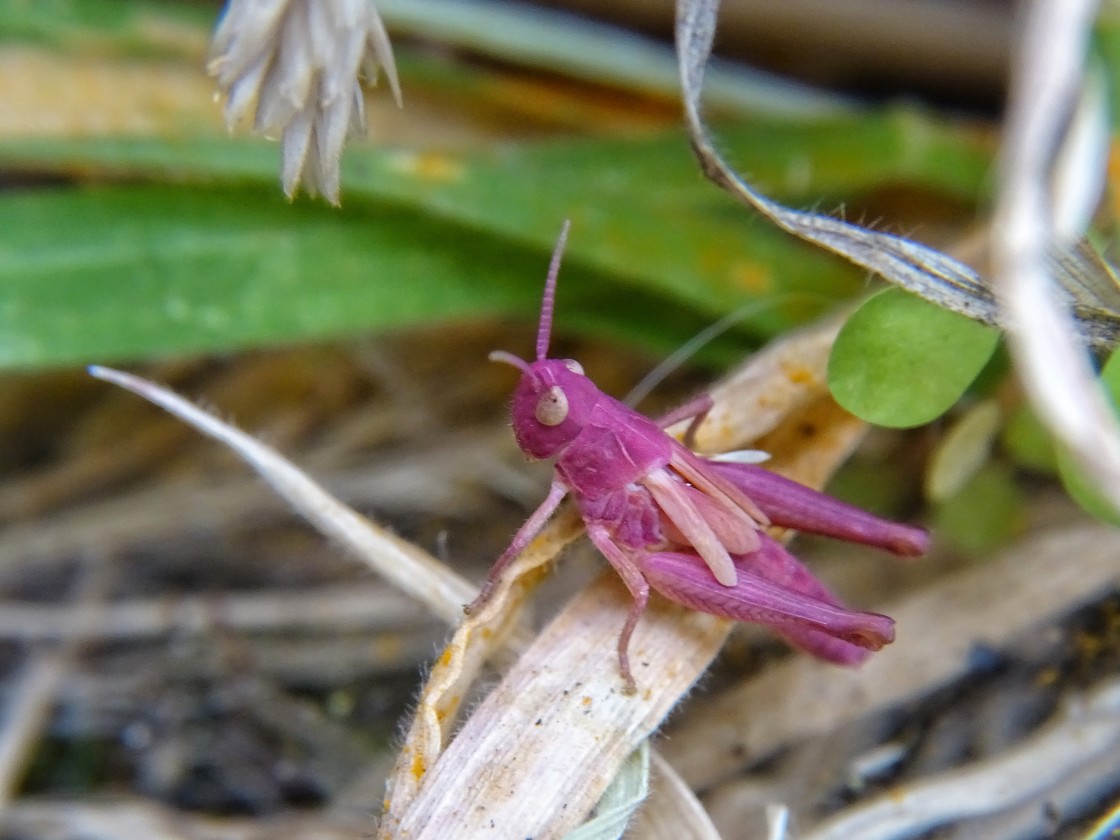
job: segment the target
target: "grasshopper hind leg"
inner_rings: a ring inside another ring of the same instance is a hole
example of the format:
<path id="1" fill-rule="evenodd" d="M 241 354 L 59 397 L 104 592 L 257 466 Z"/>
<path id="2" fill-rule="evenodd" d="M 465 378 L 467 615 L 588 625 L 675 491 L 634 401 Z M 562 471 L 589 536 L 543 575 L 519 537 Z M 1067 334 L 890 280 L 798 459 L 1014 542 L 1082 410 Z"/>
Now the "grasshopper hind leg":
<path id="1" fill-rule="evenodd" d="M 636 694 L 637 686 L 630 667 L 629 650 L 631 637 L 648 603 L 649 593 L 649 585 L 636 563 L 614 542 L 608 529 L 603 524 L 589 524 L 588 533 L 592 542 L 607 559 L 622 579 L 633 598 L 633 603 L 618 640 L 618 655 L 620 672 L 625 684 L 625 694 Z"/>

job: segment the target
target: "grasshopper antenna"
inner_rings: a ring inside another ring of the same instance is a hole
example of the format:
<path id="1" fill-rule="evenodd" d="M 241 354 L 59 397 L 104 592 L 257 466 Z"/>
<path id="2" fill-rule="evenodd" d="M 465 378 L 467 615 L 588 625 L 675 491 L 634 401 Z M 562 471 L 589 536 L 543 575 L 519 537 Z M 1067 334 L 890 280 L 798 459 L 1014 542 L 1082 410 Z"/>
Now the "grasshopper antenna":
<path id="1" fill-rule="evenodd" d="M 552 255 L 542 301 L 536 348 L 536 360 L 540 361 L 546 359 L 550 338 L 555 299 L 555 291 L 560 263 L 570 228 L 570 220 L 565 220 Z"/>

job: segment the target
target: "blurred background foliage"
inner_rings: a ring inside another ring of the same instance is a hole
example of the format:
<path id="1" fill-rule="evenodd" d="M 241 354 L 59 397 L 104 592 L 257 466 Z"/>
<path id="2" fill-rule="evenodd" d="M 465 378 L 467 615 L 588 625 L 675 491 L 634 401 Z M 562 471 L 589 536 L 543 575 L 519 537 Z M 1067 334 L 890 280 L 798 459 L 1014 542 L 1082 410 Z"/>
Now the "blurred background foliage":
<path id="1" fill-rule="evenodd" d="M 752 219 L 700 178 L 679 130 L 670 45 L 649 40 L 636 50 L 625 32 L 566 20 L 561 50 L 531 52 L 519 62 L 505 54 L 511 26 L 530 43 L 548 36 L 550 21 L 530 6 L 450 3 L 431 17 L 464 43 L 435 43 L 422 37 L 424 20 L 410 20 L 396 47 L 407 105 L 399 113 L 383 90 L 369 94 L 371 138 L 346 152 L 341 210 L 302 197 L 289 209 L 276 190 L 276 148 L 267 142 L 227 138 L 202 67 L 214 5 L 167 2 L 4 2 L 0 12 L 6 116 L 0 128 L 0 160 L 11 186 L 0 208 L 0 364 L 17 369 L 95 361 L 118 362 L 357 335 L 433 321 L 533 312 L 549 248 L 564 217 L 574 222 L 561 290 L 560 324 L 666 353 L 717 317 L 749 304 L 736 340 L 723 341 L 707 358 L 725 358 L 862 293 L 865 277 Z M 913 104 L 860 105 L 730 69 L 712 79 L 719 138 L 755 180 L 781 200 L 872 219 L 939 241 L 981 202 L 994 143 L 991 131 L 966 118 L 946 119 Z M 741 90 L 736 99 L 717 95 L 733 81 Z M 586 64 L 579 79 L 566 73 L 576 60 Z M 398 5 L 383 4 L 390 30 Z"/>

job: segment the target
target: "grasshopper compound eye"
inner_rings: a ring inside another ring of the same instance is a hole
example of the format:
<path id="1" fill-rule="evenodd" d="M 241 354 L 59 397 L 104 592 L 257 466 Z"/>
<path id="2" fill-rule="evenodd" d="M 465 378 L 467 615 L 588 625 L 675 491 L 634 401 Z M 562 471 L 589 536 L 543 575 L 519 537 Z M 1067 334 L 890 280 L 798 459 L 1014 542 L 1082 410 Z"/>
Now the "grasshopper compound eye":
<path id="1" fill-rule="evenodd" d="M 567 418 L 569 411 L 569 404 L 567 396 L 560 387 L 553 385 L 540 398 L 537 403 L 534 414 L 535 418 L 543 425 L 551 427 L 559 425 Z"/>
<path id="2" fill-rule="evenodd" d="M 564 365 L 571 372 L 581 375 L 585 375 L 584 370 L 578 361 L 571 359 L 562 360 Z"/>

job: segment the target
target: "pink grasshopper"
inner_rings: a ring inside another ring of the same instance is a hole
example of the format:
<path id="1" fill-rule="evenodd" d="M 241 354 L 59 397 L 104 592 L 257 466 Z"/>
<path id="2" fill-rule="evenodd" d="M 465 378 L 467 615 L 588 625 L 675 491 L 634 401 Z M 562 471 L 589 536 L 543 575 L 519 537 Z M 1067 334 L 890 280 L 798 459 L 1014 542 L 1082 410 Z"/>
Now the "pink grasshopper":
<path id="1" fill-rule="evenodd" d="M 710 397 L 691 403 L 656 423 L 600 391 L 584 374 L 578 362 L 547 358 L 559 264 L 569 228 L 566 222 L 553 254 L 543 296 L 534 363 L 499 350 L 489 359 L 510 364 L 523 371 L 512 400 L 512 430 L 522 450 L 533 459 L 555 459 L 555 475 L 548 496 L 524 524 L 492 568 L 477 599 L 466 610 L 474 613 L 490 598 L 504 570 L 541 529 L 567 494 L 574 496 L 590 538 L 622 578 L 634 600 L 618 641 L 619 666 L 628 691 L 636 689 L 629 661 L 629 641 L 648 600 L 651 587 L 672 601 L 718 616 L 771 626 L 791 644 L 825 660 L 852 666 L 894 639 L 894 621 L 883 615 L 847 610 L 800 562 L 762 529 L 771 524 L 872 545 L 900 555 L 914 556 L 926 551 L 929 536 L 921 529 L 889 522 L 754 465 L 700 457 L 662 430 L 673 422 L 691 418 L 690 434 L 711 408 Z"/>

